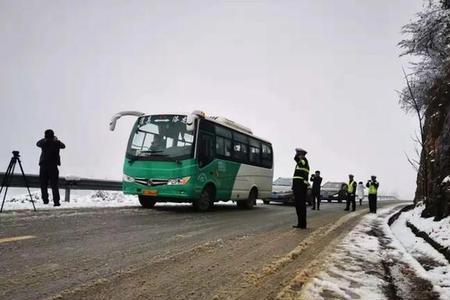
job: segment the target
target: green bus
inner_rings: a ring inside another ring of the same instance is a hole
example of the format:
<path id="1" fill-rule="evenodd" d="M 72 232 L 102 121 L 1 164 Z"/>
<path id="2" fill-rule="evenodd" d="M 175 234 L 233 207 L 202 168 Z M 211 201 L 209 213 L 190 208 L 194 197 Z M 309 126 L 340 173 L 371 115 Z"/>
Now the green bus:
<path id="1" fill-rule="evenodd" d="M 158 202 L 191 202 L 198 211 L 209 211 L 217 201 L 235 201 L 238 207 L 251 209 L 255 204 L 257 198 L 264 199 L 271 195 L 273 175 L 273 152 L 271 143 L 253 135 L 251 130 L 226 118 L 218 117 L 206 117 L 203 112 L 196 111 L 191 114 L 167 114 L 149 115 L 139 112 L 128 111 L 116 114 L 111 120 L 110 129 L 114 130 L 117 121 L 120 117 L 129 115 L 138 117 L 129 137 L 123 169 L 123 193 L 137 195 L 141 205 L 146 208 L 151 208 Z"/>

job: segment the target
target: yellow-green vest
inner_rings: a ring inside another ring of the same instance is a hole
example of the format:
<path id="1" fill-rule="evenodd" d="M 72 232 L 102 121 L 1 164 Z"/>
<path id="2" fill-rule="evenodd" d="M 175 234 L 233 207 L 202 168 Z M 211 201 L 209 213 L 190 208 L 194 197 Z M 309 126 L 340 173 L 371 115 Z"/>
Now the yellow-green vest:
<path id="1" fill-rule="evenodd" d="M 353 183 L 355 182 L 354 180 L 352 181 L 348 184 L 347 192 L 351 194 L 355 193 L 354 192 L 354 187 Z"/>
<path id="2" fill-rule="evenodd" d="M 377 193 L 377 188 L 376 186 L 372 181 L 369 186 L 369 192 L 367 192 L 371 195 L 376 195 Z"/>

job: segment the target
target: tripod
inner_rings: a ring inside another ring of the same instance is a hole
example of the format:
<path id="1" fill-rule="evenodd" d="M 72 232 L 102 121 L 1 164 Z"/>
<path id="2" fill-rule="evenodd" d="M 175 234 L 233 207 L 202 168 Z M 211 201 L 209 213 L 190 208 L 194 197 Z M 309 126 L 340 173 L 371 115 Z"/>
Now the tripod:
<path id="1" fill-rule="evenodd" d="M 31 203 L 32 203 L 34 211 L 36 211 L 36 208 L 30 191 L 27 179 L 24 173 L 20 158 L 19 151 L 13 151 L 13 157 L 12 157 L 4 176 L 1 185 L 0 192 L 0 196 L 1 194 L 4 188 L 5 188 L 5 192 L 3 198 L 2 204 L 0 209 L 0 213 L 2 212 L 7 192 L 12 180 L 16 164 L 18 162 L 26 188 L 27 188 Z"/>

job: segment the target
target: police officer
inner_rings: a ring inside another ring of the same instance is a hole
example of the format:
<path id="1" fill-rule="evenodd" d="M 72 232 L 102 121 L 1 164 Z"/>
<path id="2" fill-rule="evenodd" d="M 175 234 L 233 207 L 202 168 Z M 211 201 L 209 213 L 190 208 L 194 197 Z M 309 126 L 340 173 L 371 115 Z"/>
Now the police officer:
<path id="1" fill-rule="evenodd" d="M 54 134 L 53 130 L 49 129 L 44 132 L 44 138 L 38 141 L 36 145 L 41 149 L 41 153 L 39 162 L 40 170 L 39 174 L 42 198 L 45 205 L 49 203 L 49 197 L 47 189 L 48 187 L 48 181 L 52 189 L 53 198 L 54 206 L 60 206 L 60 197 L 58 185 L 59 173 L 58 166 L 61 165 L 60 158 L 60 150 L 65 148 L 65 144 L 58 140 Z"/>
<path id="2" fill-rule="evenodd" d="M 317 210 L 320 210 L 320 201 L 321 201 L 320 197 L 320 193 L 322 178 L 320 175 L 320 171 L 316 170 L 318 171 L 315 171 L 315 174 L 312 174 L 310 179 L 313 183 L 312 187 L 313 207 L 312 209 L 315 210 L 316 208 L 316 202 L 317 204 Z"/>
<path id="3" fill-rule="evenodd" d="M 349 182 L 347 186 L 347 195 L 346 206 L 345 210 L 348 211 L 349 211 L 350 206 L 350 202 L 352 205 L 352 211 L 355 211 L 356 207 L 356 190 L 357 184 L 355 180 L 354 181 L 354 177 L 351 173 L 349 176 Z"/>
<path id="4" fill-rule="evenodd" d="M 307 188 L 309 184 L 308 180 L 309 174 L 309 165 L 308 161 L 305 156 L 308 153 L 304 149 L 298 148 L 296 150 L 296 154 L 294 158 L 296 165 L 294 174 L 293 179 L 292 189 L 294 194 L 296 211 L 298 219 L 298 224 L 292 227 L 306 229 L 307 222 L 306 221 L 306 204 Z"/>
<path id="5" fill-rule="evenodd" d="M 376 213 L 377 209 L 377 191 L 379 186 L 379 182 L 376 180 L 376 176 L 371 176 L 371 180 L 368 180 L 366 186 L 369 190 L 368 193 L 369 205 L 369 209 L 371 213 Z"/>

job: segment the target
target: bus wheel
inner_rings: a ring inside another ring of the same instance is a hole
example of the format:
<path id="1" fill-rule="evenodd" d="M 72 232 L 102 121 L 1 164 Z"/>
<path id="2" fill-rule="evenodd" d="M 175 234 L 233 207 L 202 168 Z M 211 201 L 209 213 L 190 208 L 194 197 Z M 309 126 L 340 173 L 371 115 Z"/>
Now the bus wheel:
<path id="1" fill-rule="evenodd" d="M 152 198 L 147 196 L 140 195 L 138 196 L 139 200 L 139 201 L 142 207 L 147 208 L 153 208 L 155 205 L 157 201 Z"/>
<path id="2" fill-rule="evenodd" d="M 250 209 L 253 207 L 256 201 L 257 195 L 257 190 L 255 189 L 253 189 L 250 191 L 249 198 L 246 200 L 237 201 L 237 204 L 239 208 Z"/>
<path id="3" fill-rule="evenodd" d="M 195 209 L 202 212 L 212 209 L 214 202 L 214 195 L 213 191 L 211 187 L 207 186 L 203 191 L 199 199 L 195 200 L 193 203 Z"/>

